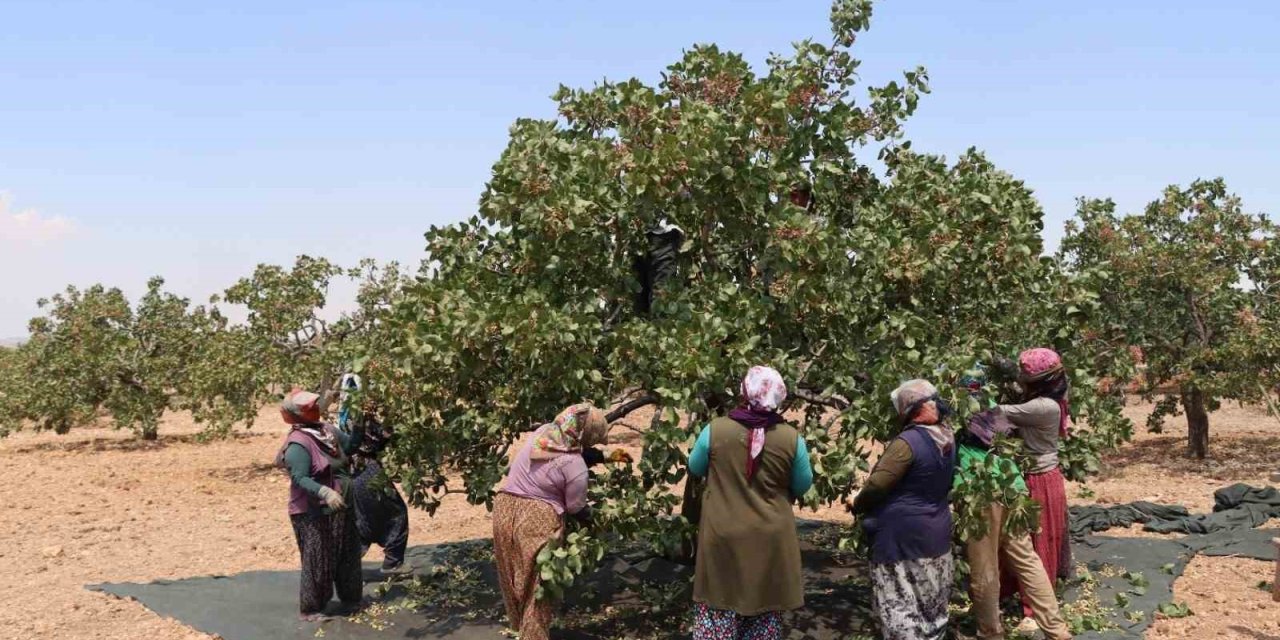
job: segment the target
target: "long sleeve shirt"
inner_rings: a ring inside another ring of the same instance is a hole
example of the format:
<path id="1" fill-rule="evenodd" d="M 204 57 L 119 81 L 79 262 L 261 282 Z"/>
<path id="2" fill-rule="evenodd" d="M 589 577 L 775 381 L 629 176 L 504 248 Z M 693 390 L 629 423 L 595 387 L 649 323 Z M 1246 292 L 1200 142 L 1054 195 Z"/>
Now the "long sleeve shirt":
<path id="1" fill-rule="evenodd" d="M 999 405 L 996 410 L 1010 421 L 1017 429 L 1018 436 L 1022 439 L 1024 451 L 1033 456 L 1035 461 L 1030 473 L 1041 473 L 1050 471 L 1058 466 L 1058 449 L 1061 409 L 1057 401 L 1042 396 L 1020 404 L 1009 404 Z"/>
<path id="2" fill-rule="evenodd" d="M 802 497 L 813 485 L 813 473 L 810 459 L 806 444 L 803 437 L 798 436 L 796 451 L 793 461 L 790 485 L 790 493 L 795 498 Z M 706 477 L 710 463 L 710 448 L 711 434 L 710 425 L 706 425 L 701 431 L 689 456 L 688 467 L 691 474 L 698 477 Z"/>
<path id="3" fill-rule="evenodd" d="M 854 514 L 861 514 L 871 511 L 883 501 L 900 481 L 910 468 L 913 460 L 913 454 L 909 444 L 900 437 L 890 442 L 872 470 L 862 489 L 855 498 L 851 509 Z"/>
<path id="4" fill-rule="evenodd" d="M 587 505 L 588 467 L 582 455 L 574 454 L 559 455 L 549 460 L 532 460 L 531 456 L 533 444 L 541 432 L 535 434 L 521 449 L 511 464 L 502 492 L 518 496 L 536 499 L 549 504 L 559 515 L 580 513 Z"/>
<path id="5" fill-rule="evenodd" d="M 295 484 L 311 495 L 318 497 L 322 485 L 310 476 L 312 459 L 307 449 L 297 443 L 291 443 L 286 448 L 284 455 L 284 460 L 289 472 L 290 477 Z M 339 445 L 343 453 L 349 455 L 359 447 L 363 438 L 363 432 L 359 430 L 348 433 L 336 429 Z M 336 473 L 342 474 L 341 470 L 334 469 Z M 343 481 L 344 488 L 347 483 Z"/>

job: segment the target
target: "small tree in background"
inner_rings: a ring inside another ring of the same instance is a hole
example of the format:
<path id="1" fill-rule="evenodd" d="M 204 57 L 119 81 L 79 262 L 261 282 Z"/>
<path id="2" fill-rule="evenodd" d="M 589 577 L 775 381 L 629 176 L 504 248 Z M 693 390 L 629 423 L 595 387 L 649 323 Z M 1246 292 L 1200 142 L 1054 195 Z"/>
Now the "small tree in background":
<path id="1" fill-rule="evenodd" d="M 162 278 L 152 279 L 135 309 L 120 290 L 97 285 L 81 290 L 73 287 L 40 303 L 48 311 L 30 323 L 31 338 L 18 348 L 0 353 L 0 382 L 6 383 L 0 397 L 0 431 L 7 434 L 29 422 L 36 428 L 65 433 L 74 427 L 93 423 L 101 416 L 109 416 L 116 427 L 135 429 L 143 439 L 156 439 L 158 423 L 166 410 L 188 410 L 209 435 L 225 434 L 236 423 L 251 425 L 263 405 L 275 400 L 292 385 L 331 391 L 342 372 L 374 340 L 380 317 L 391 305 L 404 281 L 395 263 L 380 268 L 370 260 L 351 270 L 340 269 L 329 262 L 302 256 L 291 270 L 265 264 L 227 290 L 225 302 L 245 305 L 250 315 L 244 324 L 231 323 L 215 305 L 192 307 L 189 300 L 164 291 Z M 320 318 L 332 278 L 348 277 L 359 281 L 355 310 L 330 323 Z"/>
<path id="2" fill-rule="evenodd" d="M 1140 347 L 1146 364 L 1141 391 L 1149 400 L 1164 394 L 1148 424 L 1157 431 L 1168 416 L 1187 413 L 1189 453 L 1198 458 L 1206 457 L 1209 447 L 1209 416 L 1223 400 L 1258 401 L 1268 397 L 1271 388 L 1280 381 L 1274 328 L 1277 310 L 1275 227 L 1265 216 L 1244 213 L 1239 198 L 1229 194 L 1223 180 L 1197 181 L 1185 189 L 1172 185 L 1140 214 L 1120 218 L 1110 200 L 1081 200 L 1076 218 L 1069 226 L 1060 251 L 1069 266 L 1075 269 L 1102 267 L 1111 274 L 1109 282 L 1100 289 L 1106 316 L 1102 332 L 1122 332 L 1130 344 Z"/>
<path id="3" fill-rule="evenodd" d="M 120 290 L 96 285 L 83 290 L 72 288 L 39 303 L 47 312 L 30 323 L 30 339 L 7 356 L 13 377 L 7 395 L 9 428 L 19 427 L 22 420 L 31 420 L 37 428 L 65 433 L 73 427 L 94 422 L 101 411 L 111 416 L 116 427 L 134 429 L 143 439 L 156 439 L 159 420 L 164 411 L 180 405 L 178 391 L 187 387 L 188 360 L 203 351 L 205 343 L 219 327 L 220 319 L 203 308 L 191 309 L 188 300 L 163 291 L 163 279 L 155 278 L 148 283 L 147 292 L 134 310 Z"/>

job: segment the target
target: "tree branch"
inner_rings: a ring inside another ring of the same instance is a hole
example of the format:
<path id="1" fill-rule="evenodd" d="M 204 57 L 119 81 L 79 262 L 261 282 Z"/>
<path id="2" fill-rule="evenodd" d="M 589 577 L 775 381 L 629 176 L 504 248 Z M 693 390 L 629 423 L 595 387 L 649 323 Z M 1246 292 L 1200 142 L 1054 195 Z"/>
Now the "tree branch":
<path id="1" fill-rule="evenodd" d="M 1186 291 L 1186 298 L 1192 318 L 1195 323 L 1202 346 L 1209 347 L 1212 335 L 1207 326 L 1199 310 L 1197 299 L 1191 291 Z"/>
<path id="2" fill-rule="evenodd" d="M 614 422 L 643 407 L 657 403 L 659 399 L 657 395 L 647 392 L 642 395 L 617 407 L 606 414 L 606 420 L 609 422 Z"/>
<path id="3" fill-rule="evenodd" d="M 793 393 L 794 397 L 809 403 L 830 407 L 842 411 L 848 409 L 850 404 L 847 400 L 838 396 L 834 396 L 824 397 L 809 390 L 804 388 L 796 388 Z"/>

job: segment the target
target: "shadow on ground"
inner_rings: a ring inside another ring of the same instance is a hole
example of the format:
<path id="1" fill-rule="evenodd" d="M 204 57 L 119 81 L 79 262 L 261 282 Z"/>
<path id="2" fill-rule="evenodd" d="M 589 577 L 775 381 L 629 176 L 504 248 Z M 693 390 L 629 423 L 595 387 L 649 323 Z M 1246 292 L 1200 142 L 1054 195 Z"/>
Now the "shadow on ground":
<path id="1" fill-rule="evenodd" d="M 137 601 L 155 612 L 226 640 L 277 640 L 324 637 L 355 640 L 437 638 L 468 640 L 501 638 L 504 617 L 492 565 L 492 548 L 486 539 L 411 548 L 406 560 L 414 569 L 412 577 L 387 582 L 373 564 L 365 568 L 366 594 L 371 604 L 360 614 L 319 623 L 300 621 L 297 616 L 297 572 L 262 571 L 135 584 L 90 585 L 90 589 Z M 1194 554 L 1235 555 L 1264 551 L 1275 531 L 1246 530 L 1177 539 L 1087 537 L 1073 547 L 1079 576 L 1067 589 L 1065 612 L 1087 627 L 1077 638 L 1140 638 L 1161 604 L 1171 601 L 1173 584 Z M 688 639 L 691 568 L 638 550 L 607 556 L 571 593 L 552 637 L 562 640 L 634 639 Z M 870 612 L 871 593 L 865 564 L 850 554 L 835 551 L 835 542 L 846 530 L 827 523 L 805 522 L 800 525 L 807 606 L 786 616 L 789 639 L 828 640 L 876 636 Z M 970 630 L 962 616 L 954 620 L 960 637 Z"/>

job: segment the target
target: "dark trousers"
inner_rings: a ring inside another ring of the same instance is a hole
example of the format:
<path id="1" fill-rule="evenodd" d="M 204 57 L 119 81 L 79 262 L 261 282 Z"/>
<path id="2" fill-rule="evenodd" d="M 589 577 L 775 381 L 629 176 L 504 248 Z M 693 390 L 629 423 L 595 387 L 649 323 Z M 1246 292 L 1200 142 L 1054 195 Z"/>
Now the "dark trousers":
<path id="1" fill-rule="evenodd" d="M 360 553 L 361 549 L 353 510 L 349 508 L 331 515 L 315 514 L 292 515 L 291 520 L 301 557 L 300 612 L 304 615 L 322 613 L 330 600 L 336 587 L 338 597 L 343 604 L 356 605 L 362 600 L 363 582 Z"/>
<path id="2" fill-rule="evenodd" d="M 383 569 L 396 568 L 403 563 L 408 540 L 408 510 L 406 504 L 394 485 L 381 474 L 382 466 L 375 460 L 367 462 L 354 481 L 355 511 L 360 540 L 365 550 L 374 543 L 384 548 Z"/>

